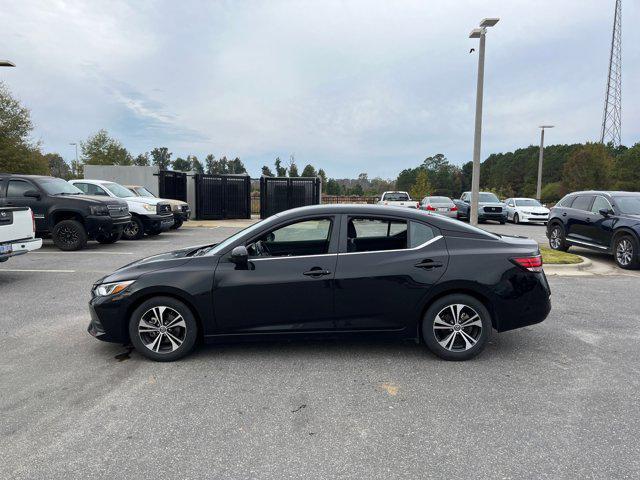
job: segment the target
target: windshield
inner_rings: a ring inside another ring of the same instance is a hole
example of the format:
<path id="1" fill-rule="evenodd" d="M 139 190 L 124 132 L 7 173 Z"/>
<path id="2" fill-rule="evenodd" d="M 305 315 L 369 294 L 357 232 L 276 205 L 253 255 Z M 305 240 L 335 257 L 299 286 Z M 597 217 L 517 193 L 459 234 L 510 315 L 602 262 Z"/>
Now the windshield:
<path id="1" fill-rule="evenodd" d="M 620 212 L 624 214 L 640 215 L 640 195 L 636 196 L 625 196 L 613 197 L 613 199 Z"/>
<path id="2" fill-rule="evenodd" d="M 229 237 L 223 241 L 215 245 L 206 253 L 213 255 L 220 253 L 225 250 L 225 249 L 242 235 L 252 232 L 261 228 L 264 224 L 264 220 L 262 220 L 244 229 Z"/>
<path id="3" fill-rule="evenodd" d="M 408 194 L 400 192 L 396 192 L 398 193 L 389 193 L 385 194 L 384 199 L 384 201 L 406 201 L 410 200 Z"/>
<path id="4" fill-rule="evenodd" d="M 133 189 L 139 196 L 146 197 L 154 197 L 155 199 L 155 195 L 153 194 L 144 187 L 136 187 Z"/>
<path id="5" fill-rule="evenodd" d="M 481 193 L 483 192 L 479 193 L 479 202 L 488 203 L 495 202 L 499 203 L 499 199 L 498 198 L 495 194 L 491 193 Z"/>
<path id="6" fill-rule="evenodd" d="M 67 194 L 71 195 L 84 193 L 79 189 L 66 181 L 62 179 L 56 178 L 52 178 L 50 179 L 43 179 L 38 181 L 39 185 L 49 194 L 54 195 L 58 195 Z"/>
<path id="7" fill-rule="evenodd" d="M 517 207 L 518 206 L 527 206 L 538 207 L 543 206 L 537 200 L 533 199 L 519 199 L 515 201 Z"/>
<path id="8" fill-rule="evenodd" d="M 122 198 L 130 197 L 134 196 L 131 191 L 121 185 L 114 183 L 106 183 L 102 185 L 106 188 L 116 196 Z"/>

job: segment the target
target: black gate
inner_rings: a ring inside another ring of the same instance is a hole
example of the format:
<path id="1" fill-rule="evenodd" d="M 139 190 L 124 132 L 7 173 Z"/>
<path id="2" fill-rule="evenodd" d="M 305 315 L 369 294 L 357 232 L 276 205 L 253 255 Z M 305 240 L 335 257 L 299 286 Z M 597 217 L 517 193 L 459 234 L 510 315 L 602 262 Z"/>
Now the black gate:
<path id="1" fill-rule="evenodd" d="M 204 220 L 211 219 L 251 219 L 251 183 L 249 175 L 220 175 L 198 174 L 195 176 L 196 196 L 196 218 Z"/>
<path id="2" fill-rule="evenodd" d="M 296 178 L 280 177 L 271 177 L 263 176 L 260 180 L 260 217 L 263 219 L 282 211 L 298 207 L 310 205 L 320 204 L 320 177 L 300 177 Z"/>
<path id="3" fill-rule="evenodd" d="M 186 202 L 187 200 L 187 175 L 185 172 L 167 171 L 161 171 L 158 173 L 159 181 L 159 197 L 162 198 L 178 200 Z"/>

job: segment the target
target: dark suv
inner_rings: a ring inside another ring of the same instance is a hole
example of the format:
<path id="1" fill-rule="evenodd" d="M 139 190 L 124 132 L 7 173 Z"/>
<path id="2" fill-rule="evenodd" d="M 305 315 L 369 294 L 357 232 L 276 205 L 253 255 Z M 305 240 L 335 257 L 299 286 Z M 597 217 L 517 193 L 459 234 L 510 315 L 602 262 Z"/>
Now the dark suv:
<path id="1" fill-rule="evenodd" d="M 638 268 L 640 261 L 640 193 L 607 191 L 585 191 L 568 194 L 551 210 L 546 232 L 551 249 L 566 251 L 571 245 L 612 253 L 618 266 L 627 269 Z"/>
<path id="2" fill-rule="evenodd" d="M 84 248 L 88 239 L 94 239 L 101 243 L 113 243 L 121 238 L 123 229 L 131 220 L 127 204 L 123 200 L 85 195 L 77 188 L 60 178 L 45 176 L 0 174 L 0 206 L 21 206 L 30 207 L 34 214 L 36 234 L 39 237 L 51 236 L 56 246 L 62 250 L 78 250 Z"/>
<path id="3" fill-rule="evenodd" d="M 493 192 L 479 192 L 478 205 L 478 222 L 482 223 L 488 220 L 492 220 L 497 221 L 501 224 L 505 224 L 507 219 L 507 214 L 506 205 L 498 199 L 498 198 Z M 458 210 L 458 218 L 469 220 L 470 214 L 471 192 L 462 192 L 460 199 L 453 200 Z"/>

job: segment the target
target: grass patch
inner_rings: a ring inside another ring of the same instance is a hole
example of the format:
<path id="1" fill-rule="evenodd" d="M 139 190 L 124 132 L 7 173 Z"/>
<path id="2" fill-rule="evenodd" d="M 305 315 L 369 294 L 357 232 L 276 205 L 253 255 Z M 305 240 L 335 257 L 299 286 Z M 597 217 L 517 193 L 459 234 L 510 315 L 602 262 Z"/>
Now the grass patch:
<path id="1" fill-rule="evenodd" d="M 583 262 L 582 258 L 576 255 L 570 253 L 553 250 L 550 247 L 540 246 L 540 250 L 543 260 L 543 264 L 577 264 Z"/>

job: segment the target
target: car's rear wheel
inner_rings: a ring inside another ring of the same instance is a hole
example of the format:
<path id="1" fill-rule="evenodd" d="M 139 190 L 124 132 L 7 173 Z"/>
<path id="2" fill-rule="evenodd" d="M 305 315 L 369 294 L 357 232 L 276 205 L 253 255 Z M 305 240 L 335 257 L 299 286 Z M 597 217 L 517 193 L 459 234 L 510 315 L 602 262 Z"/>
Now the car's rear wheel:
<path id="1" fill-rule="evenodd" d="M 135 216 L 133 216 L 130 222 L 124 227 L 123 232 L 123 238 L 127 240 L 138 240 L 144 236 L 144 226 L 142 220 Z"/>
<path id="2" fill-rule="evenodd" d="M 182 358 L 192 351 L 196 343 L 198 332 L 197 323 L 191 311 L 185 304 L 174 298 L 158 296 L 150 299 L 142 303 L 132 314 L 129 324 L 129 331 L 131 342 L 139 353 L 155 361 L 172 361 Z"/>
<path id="3" fill-rule="evenodd" d="M 82 224 L 76 220 L 69 219 L 60 221 L 54 226 L 52 234 L 52 239 L 54 243 L 60 250 L 67 251 L 73 251 L 85 248 L 88 239 L 86 230 Z"/>
<path id="4" fill-rule="evenodd" d="M 614 242 L 614 258 L 618 267 L 625 269 L 635 269 L 639 267 L 638 252 L 638 242 L 632 235 L 619 235 Z"/>
<path id="5" fill-rule="evenodd" d="M 443 359 L 457 361 L 470 359 L 481 353 L 485 347 L 491 332 L 492 326 L 490 314 L 484 305 L 477 299 L 468 295 L 460 294 L 454 294 L 440 298 L 428 308 L 423 318 L 422 327 L 422 336 L 427 346 L 434 354 Z"/>
<path id="6" fill-rule="evenodd" d="M 120 229 L 114 231 L 109 234 L 100 234 L 96 236 L 96 241 L 102 244 L 111 244 L 116 242 L 122 238 L 123 233 L 124 232 Z"/>
<path id="7" fill-rule="evenodd" d="M 549 244 L 551 249 L 559 251 L 566 251 L 569 249 L 569 245 L 566 243 L 565 236 L 564 228 L 559 224 L 554 224 L 550 230 L 549 239 Z"/>

